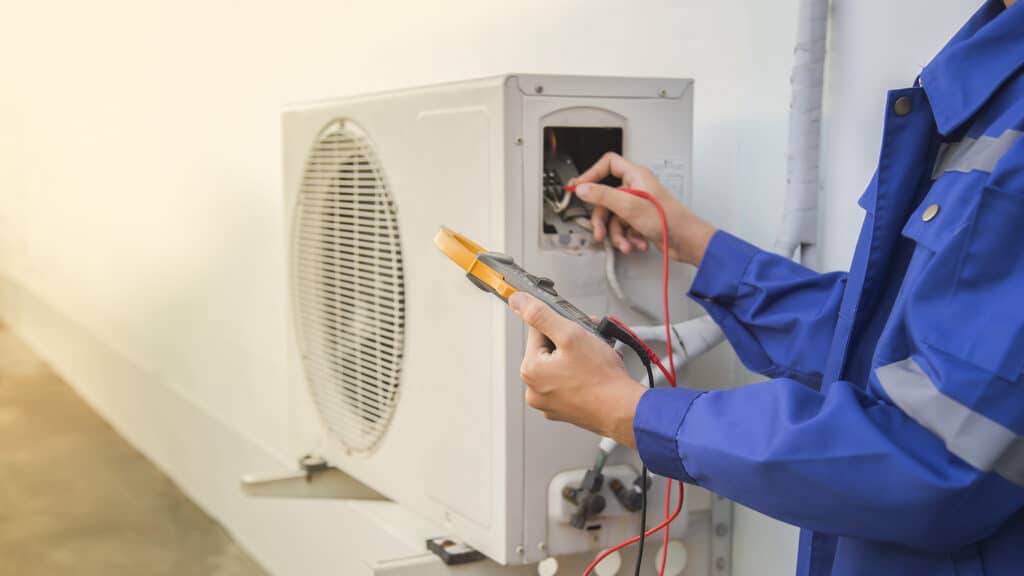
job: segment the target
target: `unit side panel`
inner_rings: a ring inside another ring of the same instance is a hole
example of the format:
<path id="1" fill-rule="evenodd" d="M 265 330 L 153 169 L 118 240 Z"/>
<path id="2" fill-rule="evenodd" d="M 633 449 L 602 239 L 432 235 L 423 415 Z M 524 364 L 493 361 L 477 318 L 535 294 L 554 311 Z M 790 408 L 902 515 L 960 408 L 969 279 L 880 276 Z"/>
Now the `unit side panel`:
<path id="1" fill-rule="evenodd" d="M 524 415 L 526 408 L 523 389 L 519 376 L 519 368 L 525 348 L 526 330 L 522 322 L 506 309 L 509 320 L 506 324 L 505 401 L 505 413 L 507 433 L 507 481 L 508 491 L 504 498 L 509 512 L 509 533 L 505 553 L 509 563 L 521 562 L 527 559 L 524 537 L 525 507 L 524 497 L 526 452 L 524 445 Z M 523 107 L 523 95 L 519 88 L 517 77 L 508 77 L 503 87 L 504 105 L 504 177 L 505 205 L 504 224 L 508 253 L 521 263 L 524 256 L 523 215 L 523 141 L 521 135 Z"/>

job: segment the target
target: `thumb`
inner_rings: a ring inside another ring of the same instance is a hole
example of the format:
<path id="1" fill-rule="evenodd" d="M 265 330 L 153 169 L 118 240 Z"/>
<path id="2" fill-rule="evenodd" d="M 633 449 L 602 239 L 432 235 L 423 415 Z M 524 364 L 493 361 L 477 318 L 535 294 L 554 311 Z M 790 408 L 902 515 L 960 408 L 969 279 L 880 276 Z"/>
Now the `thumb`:
<path id="1" fill-rule="evenodd" d="M 603 206 L 628 221 L 629 217 L 636 209 L 637 205 L 641 200 L 616 188 L 601 184 L 593 183 L 581 183 L 576 186 L 576 194 L 582 199 L 594 205 Z"/>
<path id="2" fill-rule="evenodd" d="M 560 315 L 556 311 L 540 300 L 524 292 L 516 292 L 509 297 L 509 306 L 525 323 L 541 332 L 551 340 L 557 347 L 561 347 L 568 342 L 575 330 L 582 330 L 576 324 Z"/>

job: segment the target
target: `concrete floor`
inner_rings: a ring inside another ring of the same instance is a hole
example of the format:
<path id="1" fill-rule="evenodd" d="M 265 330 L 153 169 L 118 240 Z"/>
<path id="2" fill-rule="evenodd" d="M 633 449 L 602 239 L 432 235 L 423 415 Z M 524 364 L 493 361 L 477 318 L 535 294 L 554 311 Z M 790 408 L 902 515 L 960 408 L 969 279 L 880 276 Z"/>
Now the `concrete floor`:
<path id="1" fill-rule="evenodd" d="M 261 575 L 265 573 L 216 522 L 194 505 L 176 486 L 106 424 L 35 353 L 0 324 L 0 575 L 28 576 L 41 575 L 209 575 L 224 576 Z"/>

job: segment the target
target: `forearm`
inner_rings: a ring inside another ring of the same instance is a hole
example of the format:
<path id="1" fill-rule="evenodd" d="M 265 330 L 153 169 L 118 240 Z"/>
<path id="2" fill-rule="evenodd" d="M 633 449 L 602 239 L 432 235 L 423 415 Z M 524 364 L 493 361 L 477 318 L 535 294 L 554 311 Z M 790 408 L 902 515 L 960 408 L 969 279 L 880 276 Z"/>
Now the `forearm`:
<path id="1" fill-rule="evenodd" d="M 614 439 L 617 443 L 636 449 L 636 441 L 633 423 L 637 407 L 641 398 L 647 389 L 641 384 L 631 379 L 627 375 L 620 384 L 609 388 L 609 396 L 602 401 L 606 409 L 601 428 L 593 431 L 599 434 Z"/>
<path id="2" fill-rule="evenodd" d="M 679 204 L 670 207 L 666 218 L 669 230 L 669 235 L 673 247 L 670 255 L 676 260 L 696 266 L 700 265 L 709 244 L 716 231 L 716 228 Z"/>

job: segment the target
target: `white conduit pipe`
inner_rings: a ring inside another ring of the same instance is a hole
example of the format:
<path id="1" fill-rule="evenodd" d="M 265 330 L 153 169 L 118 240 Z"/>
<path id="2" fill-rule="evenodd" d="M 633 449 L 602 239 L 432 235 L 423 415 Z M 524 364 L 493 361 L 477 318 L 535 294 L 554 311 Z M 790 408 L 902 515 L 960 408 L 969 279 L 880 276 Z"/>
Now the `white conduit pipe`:
<path id="1" fill-rule="evenodd" d="M 709 351 L 725 340 L 724 334 L 715 322 L 709 316 L 705 315 L 673 325 L 674 337 L 672 344 L 674 364 L 678 369 Z M 642 339 L 649 344 L 665 343 L 665 329 L 663 324 L 646 326 L 635 326 L 630 328 Z M 665 377 L 658 371 L 654 371 L 654 386 L 661 386 L 667 383 Z M 626 350 L 623 345 L 617 344 L 616 349 Z M 647 384 L 645 377 L 642 383 Z"/>
<path id="2" fill-rule="evenodd" d="M 774 248 L 776 252 L 791 259 L 801 247 L 801 262 L 813 266 L 810 248 L 817 242 L 817 218 L 821 125 L 829 0 L 800 0 L 798 10 L 797 39 L 794 51 L 794 62 L 791 77 L 792 92 L 787 155 L 787 187 L 783 217 Z"/>

